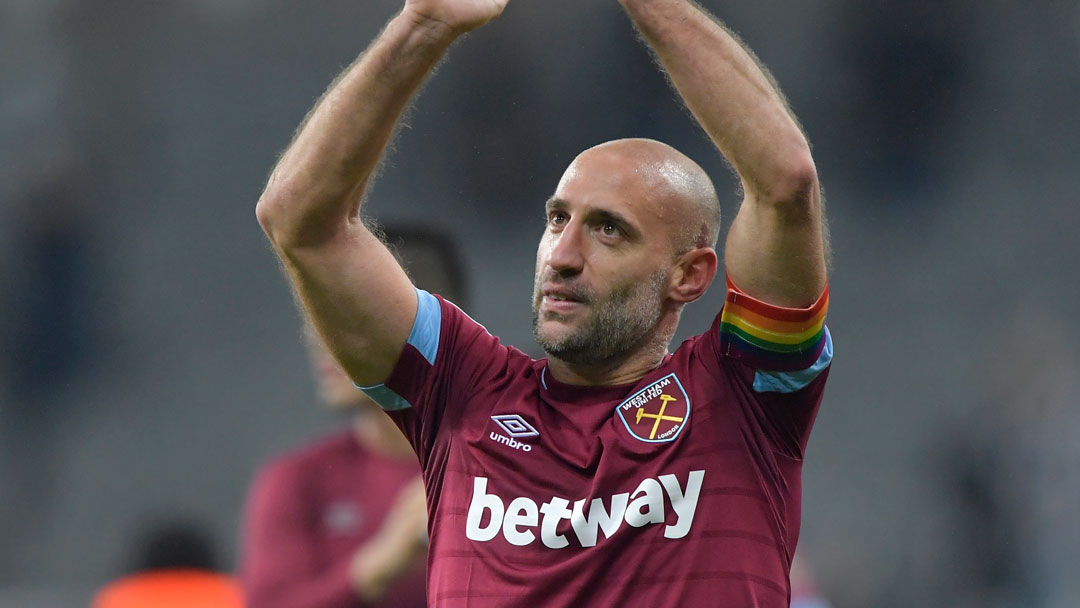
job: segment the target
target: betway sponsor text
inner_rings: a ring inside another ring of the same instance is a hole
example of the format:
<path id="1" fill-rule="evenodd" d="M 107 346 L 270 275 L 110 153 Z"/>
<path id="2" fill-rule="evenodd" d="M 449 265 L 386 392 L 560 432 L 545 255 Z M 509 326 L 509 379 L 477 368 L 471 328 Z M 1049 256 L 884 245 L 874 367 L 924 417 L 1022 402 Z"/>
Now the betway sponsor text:
<path id="1" fill-rule="evenodd" d="M 609 539 L 625 524 L 634 527 L 663 524 L 667 521 L 667 508 L 669 504 L 675 515 L 675 522 L 665 526 L 664 537 L 671 539 L 683 538 L 690 530 L 696 510 L 705 470 L 689 472 L 685 490 L 673 473 L 644 479 L 633 492 L 615 494 L 606 501 L 601 498 L 592 498 L 586 511 L 586 498 L 572 502 L 567 498 L 554 497 L 538 506 L 535 501 L 527 497 L 513 498 L 507 505 L 498 494 L 488 493 L 489 478 L 474 476 L 474 489 L 467 516 L 465 537 L 480 542 L 490 541 L 500 534 L 512 545 L 525 546 L 535 542 L 537 525 L 540 540 L 544 546 L 554 549 L 566 548 L 571 542 L 567 537 L 572 532 L 582 547 L 590 547 L 596 544 L 600 531 Z M 569 519 L 570 527 L 563 533 L 559 533 L 559 523 Z"/>

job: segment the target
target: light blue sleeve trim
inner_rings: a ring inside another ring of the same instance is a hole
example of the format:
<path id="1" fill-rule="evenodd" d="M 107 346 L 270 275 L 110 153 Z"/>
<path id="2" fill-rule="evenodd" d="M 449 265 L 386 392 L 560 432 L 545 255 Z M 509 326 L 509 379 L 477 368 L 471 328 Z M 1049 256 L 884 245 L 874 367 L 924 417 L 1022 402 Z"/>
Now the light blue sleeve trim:
<path id="1" fill-rule="evenodd" d="M 430 364 L 434 365 L 438 349 L 441 330 L 441 307 L 439 301 L 427 291 L 420 289 L 416 289 L 418 304 L 415 321 L 407 342 L 419 351 Z"/>
<path id="2" fill-rule="evenodd" d="M 412 404 L 394 391 L 382 384 L 365 387 L 357 387 L 362 391 L 385 411 L 396 411 L 411 408 Z"/>
<path id="3" fill-rule="evenodd" d="M 419 351 L 429 364 L 434 365 L 438 349 L 441 326 L 441 307 L 438 300 L 427 291 L 416 289 L 418 303 L 416 317 L 407 342 Z M 384 410 L 393 411 L 411 408 L 412 404 L 396 392 L 382 384 L 368 386 L 356 386 Z"/>
<path id="4" fill-rule="evenodd" d="M 780 372 L 768 371 L 756 371 L 752 388 L 757 392 L 768 392 L 791 393 L 800 390 L 809 384 L 823 371 L 830 365 L 833 355 L 833 347 L 830 334 L 827 327 L 825 327 L 825 345 L 817 361 L 807 369 L 801 370 Z"/>

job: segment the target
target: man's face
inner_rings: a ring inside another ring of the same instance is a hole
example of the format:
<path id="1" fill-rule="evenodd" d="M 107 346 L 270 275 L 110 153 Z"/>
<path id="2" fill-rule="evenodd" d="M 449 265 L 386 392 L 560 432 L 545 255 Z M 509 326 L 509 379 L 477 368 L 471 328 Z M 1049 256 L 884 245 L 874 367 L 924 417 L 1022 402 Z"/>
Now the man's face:
<path id="1" fill-rule="evenodd" d="M 669 228 L 665 223 L 665 204 L 647 173 L 628 158 L 604 149 L 585 152 L 569 166 L 547 206 L 547 223 L 538 249 L 533 301 L 533 335 L 549 355 L 576 364 L 598 364 L 628 352 L 645 342 L 655 329 L 664 305 L 668 274 L 673 256 Z"/>

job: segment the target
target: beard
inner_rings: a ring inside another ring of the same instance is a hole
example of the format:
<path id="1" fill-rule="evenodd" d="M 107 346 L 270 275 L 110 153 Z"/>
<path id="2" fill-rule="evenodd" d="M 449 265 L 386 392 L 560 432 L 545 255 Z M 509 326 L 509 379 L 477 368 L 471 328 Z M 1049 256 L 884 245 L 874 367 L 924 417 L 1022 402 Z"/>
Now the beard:
<path id="1" fill-rule="evenodd" d="M 540 305 L 543 296 L 540 290 L 543 282 L 538 275 L 534 291 L 532 325 L 534 338 L 548 355 L 572 364 L 591 365 L 607 363 L 635 349 L 646 341 L 656 327 L 661 314 L 661 292 L 667 278 L 666 271 L 660 270 L 640 282 L 618 287 L 601 300 L 596 300 L 588 290 L 565 285 L 573 290 L 574 299 L 589 305 L 589 313 L 580 327 L 572 333 L 557 339 L 542 334 L 540 330 Z M 559 317 L 554 313 L 546 313 L 550 317 Z"/>

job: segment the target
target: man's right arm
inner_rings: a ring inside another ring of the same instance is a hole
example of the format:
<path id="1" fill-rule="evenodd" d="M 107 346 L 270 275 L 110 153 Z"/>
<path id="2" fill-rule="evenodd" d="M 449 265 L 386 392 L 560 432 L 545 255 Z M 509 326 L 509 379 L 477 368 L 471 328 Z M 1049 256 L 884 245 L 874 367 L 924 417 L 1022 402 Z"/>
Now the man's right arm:
<path id="1" fill-rule="evenodd" d="M 411 282 L 382 242 L 364 225 L 359 213 L 364 194 L 404 109 L 426 77 L 458 36 L 495 18 L 508 0 L 406 0 L 404 9 L 392 19 L 365 53 L 340 75 L 310 113 L 272 173 L 256 208 L 257 216 L 281 260 L 301 302 L 321 337 L 354 381 L 364 385 L 381 383 L 389 375 L 411 330 L 418 304 Z"/>

